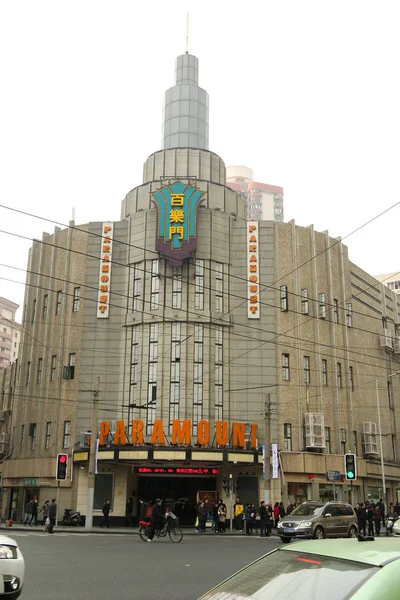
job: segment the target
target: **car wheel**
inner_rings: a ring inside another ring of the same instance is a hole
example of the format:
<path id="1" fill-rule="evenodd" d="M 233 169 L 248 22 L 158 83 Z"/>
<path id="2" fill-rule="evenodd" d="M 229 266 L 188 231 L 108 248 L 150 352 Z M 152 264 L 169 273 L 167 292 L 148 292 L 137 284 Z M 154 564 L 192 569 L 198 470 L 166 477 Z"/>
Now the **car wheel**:
<path id="1" fill-rule="evenodd" d="M 350 538 L 354 538 L 357 537 L 357 528 L 355 526 L 351 526 L 349 529 L 348 533 L 348 537 Z"/>
<path id="2" fill-rule="evenodd" d="M 314 539 L 324 539 L 325 537 L 325 533 L 322 527 L 318 526 L 314 531 L 313 536 Z"/>
<path id="3" fill-rule="evenodd" d="M 283 543 L 289 543 L 291 542 L 291 538 L 289 537 L 282 537 L 281 539 Z"/>

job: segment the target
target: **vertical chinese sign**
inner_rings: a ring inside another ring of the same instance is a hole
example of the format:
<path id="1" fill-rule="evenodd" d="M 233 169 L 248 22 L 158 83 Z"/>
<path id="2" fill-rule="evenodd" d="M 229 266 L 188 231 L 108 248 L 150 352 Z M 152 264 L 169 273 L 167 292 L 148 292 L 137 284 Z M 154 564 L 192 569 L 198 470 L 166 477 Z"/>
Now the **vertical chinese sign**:
<path id="1" fill-rule="evenodd" d="M 110 287 L 112 248 L 114 223 L 110 222 L 102 224 L 102 237 L 100 249 L 99 287 L 98 295 L 97 318 L 108 318 L 109 314 L 110 294 Z"/>
<path id="2" fill-rule="evenodd" d="M 258 222 L 247 222 L 247 242 L 248 264 L 248 319 L 260 319 L 259 288 L 259 231 Z"/>

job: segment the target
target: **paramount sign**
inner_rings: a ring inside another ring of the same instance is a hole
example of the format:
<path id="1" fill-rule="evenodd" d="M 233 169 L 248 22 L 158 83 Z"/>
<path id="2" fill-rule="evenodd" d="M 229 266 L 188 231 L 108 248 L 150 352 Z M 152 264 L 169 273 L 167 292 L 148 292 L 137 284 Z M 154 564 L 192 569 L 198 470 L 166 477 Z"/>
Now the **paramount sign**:
<path id="1" fill-rule="evenodd" d="M 173 419 L 171 433 L 171 444 L 179 446 L 190 446 L 196 444 L 200 446 L 208 446 L 215 441 L 216 446 L 229 446 L 244 449 L 246 445 L 246 423 L 233 422 L 230 430 L 228 421 L 216 421 L 212 439 L 211 437 L 210 424 L 205 420 L 198 421 L 196 439 L 191 439 L 192 423 L 189 418 L 182 421 Z M 112 445 L 144 445 L 144 423 L 140 418 L 131 421 L 131 440 L 127 437 L 125 422 L 118 419 L 115 424 L 115 431 L 112 435 Z M 161 419 L 155 419 L 149 443 L 156 445 L 166 445 L 166 437 Z M 103 420 L 100 424 L 99 447 L 110 443 L 110 423 Z M 257 424 L 248 424 L 249 432 L 249 439 L 251 448 L 257 448 Z"/>

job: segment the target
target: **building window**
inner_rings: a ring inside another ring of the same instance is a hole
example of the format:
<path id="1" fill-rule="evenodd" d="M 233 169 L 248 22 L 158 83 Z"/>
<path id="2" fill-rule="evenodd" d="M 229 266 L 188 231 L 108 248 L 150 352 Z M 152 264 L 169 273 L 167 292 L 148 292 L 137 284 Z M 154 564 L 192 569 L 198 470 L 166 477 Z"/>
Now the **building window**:
<path id="1" fill-rule="evenodd" d="M 134 265 L 133 272 L 133 312 L 141 310 L 140 297 L 141 299 L 141 279 L 142 263 L 138 263 Z"/>
<path id="2" fill-rule="evenodd" d="M 28 360 L 27 364 L 26 379 L 26 384 L 27 386 L 30 382 L 31 364 Z"/>
<path id="3" fill-rule="evenodd" d="M 325 450 L 327 454 L 330 454 L 331 452 L 331 444 L 330 427 L 325 427 Z"/>
<path id="4" fill-rule="evenodd" d="M 170 407 L 169 412 L 170 432 L 171 434 L 172 423 L 174 419 L 179 419 L 180 391 L 180 369 L 181 347 L 181 323 L 171 323 L 171 359 L 170 382 Z"/>
<path id="5" fill-rule="evenodd" d="M 284 443 L 285 451 L 292 451 L 292 433 L 291 424 L 289 423 L 284 423 Z"/>
<path id="6" fill-rule="evenodd" d="M 342 388 L 342 372 L 341 363 L 337 363 L 337 384 L 338 388 Z"/>
<path id="7" fill-rule="evenodd" d="M 44 294 L 43 301 L 42 318 L 45 319 L 46 319 L 47 315 L 48 305 L 48 295 L 46 294 L 45 296 Z"/>
<path id="8" fill-rule="evenodd" d="M 137 375 L 138 355 L 138 342 L 136 336 L 136 331 L 134 327 L 132 331 L 131 354 L 131 360 L 130 383 L 130 404 L 136 404 Z"/>
<path id="9" fill-rule="evenodd" d="M 353 444 L 354 452 L 358 457 L 358 446 L 357 435 L 357 431 L 353 431 Z"/>
<path id="10" fill-rule="evenodd" d="M 333 311 L 334 323 L 338 324 L 339 322 L 339 317 L 338 300 L 336 299 L 334 299 Z"/>
<path id="11" fill-rule="evenodd" d="M 60 316 L 61 312 L 62 292 L 62 291 L 63 290 L 59 290 L 58 292 L 57 290 L 56 301 L 56 307 L 55 314 Z"/>
<path id="12" fill-rule="evenodd" d="M 288 290 L 287 286 L 280 286 L 280 310 L 284 312 L 288 312 Z"/>
<path id="13" fill-rule="evenodd" d="M 301 292 L 302 313 L 304 315 L 308 315 L 309 313 L 309 308 L 308 293 L 308 289 L 302 289 Z"/>
<path id="14" fill-rule="evenodd" d="M 200 310 L 204 310 L 204 260 L 200 259 L 195 259 L 195 309 Z"/>
<path id="15" fill-rule="evenodd" d="M 325 293 L 320 293 L 319 296 L 319 318 L 324 319 L 326 318 L 326 298 Z"/>
<path id="16" fill-rule="evenodd" d="M 36 423 L 30 423 L 29 428 L 29 436 L 31 439 L 31 450 L 33 450 L 35 449 L 36 437 Z"/>
<path id="17" fill-rule="evenodd" d="M 45 439 L 45 449 L 49 449 L 50 445 L 51 429 L 51 422 L 47 422 L 46 424 Z"/>
<path id="18" fill-rule="evenodd" d="M 55 355 L 53 355 L 51 359 L 50 379 L 51 383 L 53 381 L 55 381 L 56 376 L 56 372 L 57 356 Z"/>
<path id="19" fill-rule="evenodd" d="M 194 362 L 193 393 L 193 400 L 194 404 L 193 409 L 193 433 L 197 435 L 197 424 L 203 417 L 203 325 L 195 325 L 194 348 Z"/>
<path id="20" fill-rule="evenodd" d="M 352 327 L 352 303 L 347 303 L 346 306 L 346 326 L 348 327 Z"/>
<path id="21" fill-rule="evenodd" d="M 392 391 L 392 387 L 390 379 L 389 381 L 388 379 L 387 384 L 388 399 L 389 407 L 390 409 L 394 409 L 393 396 Z"/>
<path id="22" fill-rule="evenodd" d="M 310 357 L 308 356 L 304 356 L 304 380 L 306 384 L 310 384 L 311 382 L 310 362 Z"/>
<path id="23" fill-rule="evenodd" d="M 72 422 L 68 420 L 66 420 L 68 421 L 64 421 L 64 425 L 63 442 L 63 449 L 69 448 L 70 446 L 71 423 Z"/>
<path id="24" fill-rule="evenodd" d="M 34 323 L 36 311 L 36 300 L 33 300 L 32 317 L 32 323 Z"/>
<path id="25" fill-rule="evenodd" d="M 175 309 L 182 309 L 182 267 L 174 267 L 172 277 L 172 307 Z"/>
<path id="26" fill-rule="evenodd" d="M 217 326 L 215 330 L 215 391 L 215 421 L 223 421 L 223 327 Z"/>
<path id="27" fill-rule="evenodd" d="M 70 353 L 69 356 L 69 360 L 68 364 L 69 370 L 69 379 L 74 379 L 75 377 L 75 370 L 76 354 L 74 353 Z"/>
<path id="28" fill-rule="evenodd" d="M 74 288 L 73 297 L 73 306 L 72 310 L 73 312 L 77 312 L 79 311 L 80 297 L 80 287 L 76 287 Z"/>
<path id="29" fill-rule="evenodd" d="M 25 436 L 25 425 L 22 425 L 21 428 L 21 435 L 20 446 L 20 450 L 22 450 L 24 446 Z"/>
<path id="30" fill-rule="evenodd" d="M 224 309 L 223 303 L 224 287 L 224 265 L 221 263 L 217 263 L 216 266 L 216 311 L 222 313 Z"/>
<path id="31" fill-rule="evenodd" d="M 160 285 L 159 274 L 159 261 L 160 260 L 156 259 L 151 261 L 151 283 L 150 306 L 150 310 L 157 310 L 159 307 L 159 289 Z"/>
<path id="32" fill-rule="evenodd" d="M 290 371 L 289 354 L 282 353 L 282 376 L 284 381 L 289 381 L 290 379 Z"/>
<path id="33" fill-rule="evenodd" d="M 150 435 L 154 422 L 156 413 L 157 391 L 157 371 L 158 349 L 158 324 L 150 324 L 149 351 L 149 359 L 148 364 L 149 368 L 148 373 L 148 395 L 147 402 L 148 406 L 146 411 L 147 415 L 146 422 L 146 433 Z"/>
<path id="34" fill-rule="evenodd" d="M 342 454 L 346 454 L 346 429 L 340 429 L 341 443 L 341 452 Z"/>
<path id="35" fill-rule="evenodd" d="M 40 384 L 42 380 L 42 358 L 39 358 L 38 360 L 37 377 L 37 383 Z"/>
<path id="36" fill-rule="evenodd" d="M 349 368 L 349 375 L 350 389 L 353 393 L 354 389 L 354 379 L 353 368 L 351 365 Z"/>
<path id="37" fill-rule="evenodd" d="M 322 359 L 322 385 L 327 386 L 328 384 L 328 376 L 327 365 L 327 361 L 326 359 Z"/>

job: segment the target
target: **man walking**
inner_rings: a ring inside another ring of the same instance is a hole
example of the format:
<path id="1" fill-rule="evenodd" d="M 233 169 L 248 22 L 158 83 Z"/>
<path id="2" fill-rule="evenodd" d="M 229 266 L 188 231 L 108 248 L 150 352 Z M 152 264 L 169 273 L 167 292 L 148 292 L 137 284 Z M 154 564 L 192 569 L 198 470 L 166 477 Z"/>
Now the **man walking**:
<path id="1" fill-rule="evenodd" d="M 37 496 L 35 496 L 32 501 L 32 514 L 31 525 L 33 521 L 34 523 L 34 525 L 37 526 L 38 524 L 38 501 L 36 497 Z"/>
<path id="2" fill-rule="evenodd" d="M 108 499 L 107 498 L 102 508 L 103 516 L 104 516 L 103 520 L 100 524 L 100 528 L 105 526 L 108 528 L 110 527 L 108 519 L 109 519 L 109 514 L 111 506 L 110 505 L 110 500 Z"/>
<path id="3" fill-rule="evenodd" d="M 150 525 L 147 542 L 152 542 L 157 528 L 161 529 L 165 521 L 165 513 L 161 506 L 162 500 L 160 499 L 156 499 L 156 502 L 153 508 L 150 523 Z"/>
<path id="4" fill-rule="evenodd" d="M 47 518 L 48 518 L 49 514 L 49 509 L 50 501 L 48 500 L 46 500 L 42 506 L 38 514 L 43 513 L 43 524 L 44 526 Z"/>
<path id="5" fill-rule="evenodd" d="M 25 517 L 23 523 L 25 525 L 29 525 L 29 527 L 32 523 L 32 517 L 33 505 L 33 501 L 28 501 L 25 508 Z"/>
<path id="6" fill-rule="evenodd" d="M 56 498 L 53 498 L 49 507 L 49 511 L 48 516 L 50 523 L 45 530 L 47 533 L 54 534 L 54 526 L 56 523 L 57 509 L 57 505 Z"/>
<path id="7" fill-rule="evenodd" d="M 133 505 L 133 501 L 131 497 L 129 497 L 127 502 L 126 505 L 126 522 L 128 527 L 131 527 L 132 525 L 132 517 Z"/>
<path id="8" fill-rule="evenodd" d="M 267 510 L 265 506 L 265 501 L 261 501 L 259 509 L 260 523 L 260 537 L 266 537 L 267 517 Z"/>
<path id="9" fill-rule="evenodd" d="M 273 504 L 270 500 L 266 508 L 267 510 L 267 536 L 269 537 L 271 536 L 273 519 Z"/>

